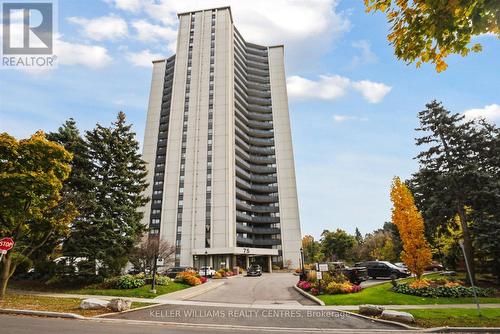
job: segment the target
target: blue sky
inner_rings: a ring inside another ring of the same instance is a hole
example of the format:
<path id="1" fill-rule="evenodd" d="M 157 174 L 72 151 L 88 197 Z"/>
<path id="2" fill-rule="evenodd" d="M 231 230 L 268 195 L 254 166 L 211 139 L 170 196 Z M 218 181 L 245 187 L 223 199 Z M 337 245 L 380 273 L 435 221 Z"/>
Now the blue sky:
<path id="1" fill-rule="evenodd" d="M 361 1 L 311 0 L 196 1 L 147 0 L 59 0 L 58 10 L 59 32 L 56 41 L 56 52 L 60 63 L 57 69 L 49 71 L 0 70 L 0 129 L 20 138 L 28 136 L 39 129 L 53 131 L 69 117 L 73 117 L 82 129 L 91 129 L 96 123 L 109 124 L 120 110 L 124 111 L 142 141 L 151 75 L 150 60 L 171 55 L 175 44 L 176 12 L 227 5 L 231 5 L 235 24 L 246 40 L 261 44 L 285 44 L 285 51 L 302 232 L 318 237 L 324 229 L 342 228 L 352 233 L 357 226 L 364 233 L 368 233 L 390 219 L 389 187 L 393 176 L 408 177 L 418 168 L 413 158 L 417 152 L 414 142 L 418 121 L 416 115 L 433 98 L 443 101 L 447 109 L 473 116 L 482 115 L 497 123 L 500 119 L 500 83 L 499 72 L 500 44 L 494 36 L 482 36 L 475 39 L 483 44 L 484 52 L 466 57 L 453 56 L 448 59 L 449 69 L 439 75 L 431 65 L 424 65 L 419 69 L 398 61 L 386 39 L 388 27 L 383 14 L 365 14 Z"/>

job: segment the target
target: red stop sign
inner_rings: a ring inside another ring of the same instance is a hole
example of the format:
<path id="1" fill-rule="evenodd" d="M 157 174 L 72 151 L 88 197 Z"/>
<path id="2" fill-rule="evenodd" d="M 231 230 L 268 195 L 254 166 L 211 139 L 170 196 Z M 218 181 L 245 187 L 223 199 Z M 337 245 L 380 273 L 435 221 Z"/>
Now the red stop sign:
<path id="1" fill-rule="evenodd" d="M 14 244 L 14 243 L 13 239 L 9 237 L 5 237 L 5 238 L 0 239 L 0 250 L 7 251 L 13 248 Z"/>

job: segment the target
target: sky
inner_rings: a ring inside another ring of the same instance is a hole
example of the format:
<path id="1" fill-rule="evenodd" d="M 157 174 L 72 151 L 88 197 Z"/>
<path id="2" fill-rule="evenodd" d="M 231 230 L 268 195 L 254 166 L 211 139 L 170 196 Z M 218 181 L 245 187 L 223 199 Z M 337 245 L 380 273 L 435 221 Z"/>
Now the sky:
<path id="1" fill-rule="evenodd" d="M 391 217 L 390 186 L 393 176 L 407 178 L 419 168 L 414 158 L 419 151 L 414 143 L 418 124 L 417 113 L 425 108 L 425 104 L 433 99 L 441 101 L 448 110 L 472 117 L 485 117 L 492 122 L 500 123 L 500 43 L 493 35 L 482 35 L 473 39 L 483 45 L 483 52 L 464 57 L 452 56 L 447 59 L 449 67 L 445 72 L 436 73 L 432 65 L 424 65 L 418 69 L 396 59 L 386 37 L 389 27 L 383 14 L 364 12 L 363 1 L 341 0 L 225 0 L 182 0 L 58 0 L 58 31 L 55 42 L 55 51 L 60 66 L 51 70 L 36 70 L 0 69 L 0 132 L 6 132 L 18 138 L 24 138 L 38 130 L 54 131 L 68 118 L 73 117 L 81 130 L 91 129 L 98 123 L 108 126 L 120 110 L 124 111 L 141 141 L 144 131 L 151 76 L 151 60 L 170 56 L 174 54 L 178 12 L 231 5 L 235 25 L 247 41 L 265 45 L 284 44 L 287 80 L 302 233 L 319 237 L 323 230 L 340 228 L 352 233 L 357 226 L 363 234 L 379 228 Z"/>

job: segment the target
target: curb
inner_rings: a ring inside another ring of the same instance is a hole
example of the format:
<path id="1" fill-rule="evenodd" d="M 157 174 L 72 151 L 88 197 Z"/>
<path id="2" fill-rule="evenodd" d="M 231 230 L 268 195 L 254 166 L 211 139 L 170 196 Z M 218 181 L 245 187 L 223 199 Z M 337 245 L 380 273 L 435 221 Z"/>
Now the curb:
<path id="1" fill-rule="evenodd" d="M 0 314 L 26 315 L 36 316 L 40 316 L 54 318 L 59 318 L 76 319 L 81 320 L 88 319 L 88 318 L 77 314 L 71 313 L 54 312 L 48 311 L 23 310 L 15 309 L 0 309 Z"/>
<path id="2" fill-rule="evenodd" d="M 324 302 L 316 297 L 301 289 L 295 285 L 293 285 L 293 288 L 302 295 L 314 302 L 321 306 L 326 306 Z"/>
<path id="3" fill-rule="evenodd" d="M 209 285 L 202 289 L 197 289 L 196 291 L 192 291 L 182 296 L 178 299 L 160 298 L 160 296 L 152 299 L 150 300 L 154 303 L 163 303 L 164 301 L 179 300 L 183 301 L 187 299 L 190 299 L 199 295 L 200 295 L 217 288 L 227 283 L 225 282 L 213 282 L 215 283 Z M 166 294 L 167 297 L 170 294 Z M 202 285 L 199 287 L 203 287 Z M 190 289 L 186 289 L 186 291 L 188 290 Z"/>
<path id="4" fill-rule="evenodd" d="M 140 307 L 136 308 L 131 308 L 128 310 L 123 311 L 119 312 L 112 312 L 93 316 L 93 318 L 101 318 L 113 315 L 128 313 L 134 311 L 150 308 L 162 305 L 163 304 L 157 303 L 153 303 L 155 304 Z"/>

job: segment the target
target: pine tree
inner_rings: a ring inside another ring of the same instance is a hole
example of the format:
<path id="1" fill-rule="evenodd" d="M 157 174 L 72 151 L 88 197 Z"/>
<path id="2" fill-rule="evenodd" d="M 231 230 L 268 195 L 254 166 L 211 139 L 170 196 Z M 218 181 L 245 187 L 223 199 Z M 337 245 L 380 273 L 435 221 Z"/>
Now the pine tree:
<path id="1" fill-rule="evenodd" d="M 139 145 L 135 138 L 135 133 L 131 131 L 131 125 L 126 125 L 124 112 L 120 112 L 116 120 L 111 127 L 104 127 L 98 124 L 93 130 L 86 132 L 87 156 L 91 166 L 89 176 L 92 186 L 95 202 L 92 213 L 86 222 L 73 231 L 71 243 L 73 249 L 78 250 L 79 256 L 89 258 L 89 269 L 92 270 L 96 265 L 101 266 L 100 273 L 105 276 L 118 274 L 127 262 L 127 256 L 140 239 L 145 227 L 141 224 L 142 214 L 138 209 L 145 205 L 148 199 L 142 195 L 147 186 L 146 179 L 147 171 L 144 163 L 139 153 Z"/>
<path id="2" fill-rule="evenodd" d="M 446 224 L 457 215 L 462 229 L 464 249 L 470 264 L 472 277 L 468 280 L 474 280 L 475 274 L 473 239 L 470 228 L 467 222 L 471 220 L 467 215 L 465 207 L 475 208 L 474 204 L 484 193 L 484 185 L 489 183 L 485 166 L 481 162 L 480 152 L 484 141 L 474 122 L 465 120 L 463 115 L 457 114 L 452 114 L 436 101 L 426 104 L 426 109 L 419 113 L 420 126 L 417 130 L 425 134 L 421 137 L 416 139 L 416 145 L 426 147 L 417 157 L 420 165 L 419 171 L 412 176 L 411 185 L 417 204 L 421 209 L 427 224 L 426 236 L 431 237 L 438 227 Z"/>
<path id="3" fill-rule="evenodd" d="M 423 219 L 415 204 L 413 196 L 407 186 L 397 177 L 395 177 L 391 189 L 391 199 L 393 204 L 392 215 L 392 221 L 397 227 L 403 243 L 403 250 L 401 256 L 403 262 L 407 265 L 409 270 L 417 275 L 417 279 L 420 279 L 426 266 L 429 265 L 432 259 L 430 247 L 424 236 L 424 224 Z"/>
<path id="4" fill-rule="evenodd" d="M 355 232 L 355 238 L 358 245 L 362 244 L 363 242 L 363 238 L 361 233 L 358 228 L 359 227 L 356 227 Z"/>
<path id="5" fill-rule="evenodd" d="M 75 219 L 71 224 L 71 232 L 67 239 L 63 242 L 63 254 L 71 259 L 80 256 L 79 244 L 74 244 L 74 233 L 81 231 L 83 227 L 89 223 L 92 213 L 95 208 L 95 200 L 91 178 L 91 165 L 89 157 L 88 150 L 85 140 L 82 138 L 74 120 L 70 118 L 59 128 L 57 132 L 47 133 L 47 139 L 59 143 L 68 151 L 74 155 L 71 164 L 72 169 L 69 177 L 64 184 L 62 192 L 63 201 L 68 201 L 74 203 L 79 213 Z"/>

